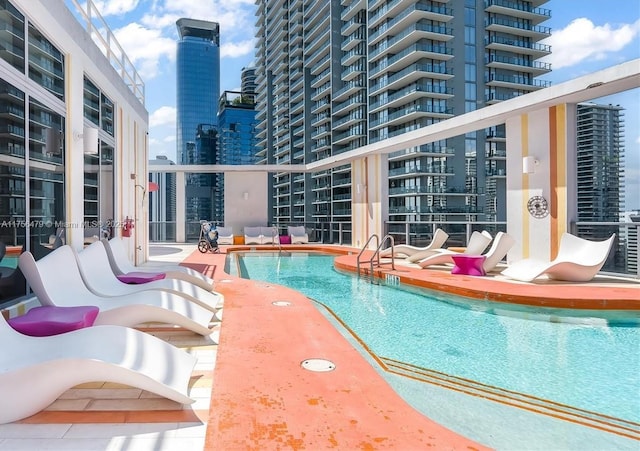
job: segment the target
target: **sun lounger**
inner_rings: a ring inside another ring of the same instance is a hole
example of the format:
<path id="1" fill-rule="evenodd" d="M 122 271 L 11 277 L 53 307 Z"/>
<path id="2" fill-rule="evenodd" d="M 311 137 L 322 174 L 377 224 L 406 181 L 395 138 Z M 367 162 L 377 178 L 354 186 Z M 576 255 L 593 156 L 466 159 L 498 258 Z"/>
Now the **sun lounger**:
<path id="1" fill-rule="evenodd" d="M 222 306 L 224 298 L 221 294 L 205 290 L 198 286 L 183 280 L 165 278 L 140 284 L 128 284 L 119 280 L 112 271 L 103 242 L 99 241 L 93 243 L 79 252 L 72 249 L 76 259 L 80 273 L 87 287 L 95 294 L 101 296 L 115 296 L 150 291 L 164 291 L 172 293 L 197 304 L 213 312 Z"/>
<path id="2" fill-rule="evenodd" d="M 36 262 L 31 252 L 24 252 L 19 258 L 19 266 L 34 293 L 42 305 L 67 306 L 95 305 L 101 310 L 95 322 L 96 325 L 104 324 L 126 326 L 133 326 L 150 322 L 155 322 L 179 325 L 202 335 L 208 335 L 213 331 L 208 327 L 214 316 L 212 311 L 172 293 L 161 291 L 143 291 L 126 295 L 108 297 L 96 295 L 88 289 L 82 278 L 73 251 L 66 244 Z"/>
<path id="3" fill-rule="evenodd" d="M 466 248 L 463 252 L 457 252 L 447 249 L 442 249 L 431 251 L 433 253 L 417 263 L 418 265 L 423 268 L 434 265 L 441 264 L 453 263 L 452 255 L 481 255 L 492 240 L 492 236 L 487 231 L 480 232 L 474 231 L 471 236 L 468 244 Z"/>
<path id="4" fill-rule="evenodd" d="M 288 236 L 289 234 L 291 244 L 305 244 L 309 242 L 308 235 L 304 226 L 288 226 Z"/>
<path id="5" fill-rule="evenodd" d="M 485 259 L 483 266 L 485 273 L 491 272 L 504 258 L 515 243 L 515 239 L 510 235 L 504 232 L 498 232 L 496 235 L 490 248 L 485 255 Z"/>
<path id="6" fill-rule="evenodd" d="M 234 235 L 231 227 L 216 227 L 216 231 L 218 232 L 218 244 L 230 245 L 234 244 Z"/>
<path id="7" fill-rule="evenodd" d="M 557 257 L 549 262 L 535 259 L 525 259 L 512 263 L 501 274 L 509 278 L 525 282 L 530 282 L 544 275 L 550 279 L 577 282 L 584 282 L 592 280 L 604 265 L 609 254 L 615 238 L 615 234 L 603 241 L 590 241 L 565 232 L 561 238 Z"/>
<path id="8" fill-rule="evenodd" d="M 4 318 L 0 316 L 0 340 L 3 344 L 3 351 L 0 355 L 0 423 L 7 423 L 23 419 L 44 409 L 68 389 L 83 383 L 99 381 L 122 384 L 148 391 L 183 404 L 190 404 L 195 401 L 188 396 L 188 385 L 197 358 L 153 336 L 136 330 L 118 326 L 94 326 L 48 337 L 33 337 L 21 334 L 9 326 Z"/>
<path id="9" fill-rule="evenodd" d="M 405 244 L 401 244 L 393 247 L 394 257 L 397 258 L 408 258 L 420 252 L 428 252 L 433 250 L 442 248 L 449 236 L 446 232 L 439 228 L 434 233 L 431 242 L 426 247 L 418 247 Z M 380 257 L 391 257 L 391 253 L 392 249 L 390 247 L 382 250 L 380 253 Z M 414 260 L 417 261 L 424 257 Z"/>
<path id="10" fill-rule="evenodd" d="M 262 240 L 261 227 L 244 227 L 244 244 L 262 244 Z"/>
<path id="11" fill-rule="evenodd" d="M 146 267 L 134 266 L 128 258 L 125 246 L 120 237 L 114 237 L 109 240 L 103 239 L 102 241 L 109 257 L 109 261 L 115 275 L 120 275 L 135 272 L 165 272 L 166 278 L 183 280 L 197 285 L 206 290 L 213 290 L 214 280 L 203 274 L 190 268 L 178 265 L 169 265 L 171 264 L 152 266 Z"/>

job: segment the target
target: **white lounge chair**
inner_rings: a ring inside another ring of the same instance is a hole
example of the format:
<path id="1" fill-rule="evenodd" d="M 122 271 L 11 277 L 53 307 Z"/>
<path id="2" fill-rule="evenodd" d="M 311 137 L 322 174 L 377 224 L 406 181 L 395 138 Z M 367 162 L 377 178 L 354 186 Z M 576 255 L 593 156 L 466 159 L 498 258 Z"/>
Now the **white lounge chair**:
<path id="1" fill-rule="evenodd" d="M 503 259 L 511 248 L 515 243 L 515 239 L 510 235 L 504 232 L 498 232 L 493 240 L 493 242 L 489 250 L 485 255 L 485 259 L 483 266 L 485 273 L 491 272 Z"/>
<path id="2" fill-rule="evenodd" d="M 308 235 L 304 226 L 288 226 L 288 234 L 290 237 L 291 244 L 305 244 L 309 242 Z"/>
<path id="3" fill-rule="evenodd" d="M 260 227 L 260 240 L 261 244 L 279 244 L 279 236 L 278 231 L 276 227 Z"/>
<path id="4" fill-rule="evenodd" d="M 206 290 L 212 291 L 214 283 L 213 279 L 193 269 L 183 266 L 170 264 L 144 267 L 134 266 L 128 258 L 125 246 L 120 237 L 114 237 L 109 240 L 103 239 L 102 241 L 109 257 L 109 261 L 113 271 L 117 275 L 121 275 L 134 272 L 150 272 L 154 273 L 161 272 L 165 273 L 167 278 L 184 280 L 199 286 Z"/>
<path id="5" fill-rule="evenodd" d="M 218 244 L 230 245 L 234 244 L 234 235 L 231 227 L 216 227 L 216 231 L 218 232 Z"/>
<path id="6" fill-rule="evenodd" d="M 197 358 L 149 334 L 125 327 L 103 325 L 86 328 L 48 337 L 34 337 L 23 335 L 11 328 L 0 314 L 0 340 L 3 344 L 3 351 L 0 355 L 0 423 L 7 423 L 19 420 L 35 414 L 48 406 L 67 390 L 79 384 L 98 381 L 118 383 L 145 390 L 183 404 L 190 404 L 195 401 L 188 396 L 188 385 Z"/>
<path id="7" fill-rule="evenodd" d="M 172 293 L 197 304 L 213 312 L 222 306 L 224 298 L 221 294 L 205 290 L 198 286 L 183 280 L 175 279 L 162 279 L 140 284 L 128 284 L 119 280 L 113 272 L 109 263 L 107 252 L 102 241 L 93 243 L 79 252 L 71 249 L 75 256 L 82 277 L 86 286 L 96 295 L 109 297 L 130 294 L 145 291 L 164 291 Z"/>
<path id="8" fill-rule="evenodd" d="M 19 266 L 34 293 L 42 305 L 49 305 L 65 307 L 70 306 L 93 305 L 98 307 L 100 311 L 94 324 L 99 325 L 116 325 L 129 327 L 149 322 L 158 322 L 179 325 L 202 335 L 209 335 L 213 331 L 208 327 L 214 316 L 212 311 L 172 293 L 161 291 L 145 291 L 125 295 L 109 297 L 96 295 L 87 288 L 81 276 L 74 254 L 70 247 L 65 245 L 55 250 L 36 262 L 31 252 L 23 252 L 19 258 Z"/>
<path id="9" fill-rule="evenodd" d="M 510 264 L 501 274 L 512 279 L 526 282 L 530 282 L 545 274 L 550 279 L 577 282 L 584 282 L 592 280 L 606 262 L 615 238 L 615 233 L 605 241 L 590 241 L 565 232 L 561 238 L 557 257 L 549 262 L 536 259 L 524 259 Z"/>
<path id="10" fill-rule="evenodd" d="M 244 244 L 262 244 L 262 240 L 261 227 L 244 227 Z"/>
<path id="11" fill-rule="evenodd" d="M 479 232 L 473 231 L 466 248 L 463 252 L 457 252 L 447 249 L 433 250 L 431 255 L 416 263 L 422 268 L 434 265 L 441 264 L 453 263 L 452 255 L 481 255 L 492 240 L 491 234 L 486 231 Z"/>
<path id="12" fill-rule="evenodd" d="M 434 233 L 431 241 L 426 247 L 418 247 L 405 244 L 401 244 L 393 247 L 394 257 L 397 258 L 405 258 L 410 257 L 419 252 L 430 251 L 442 248 L 449 236 L 446 232 L 439 228 Z M 379 253 L 380 257 L 391 257 L 391 247 L 384 249 Z"/>

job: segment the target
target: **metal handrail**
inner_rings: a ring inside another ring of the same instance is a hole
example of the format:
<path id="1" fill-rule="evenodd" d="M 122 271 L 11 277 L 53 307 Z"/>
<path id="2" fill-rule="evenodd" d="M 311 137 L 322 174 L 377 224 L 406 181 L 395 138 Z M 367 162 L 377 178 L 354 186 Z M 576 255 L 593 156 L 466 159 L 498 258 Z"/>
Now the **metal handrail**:
<path id="1" fill-rule="evenodd" d="M 360 258 L 366 249 L 371 240 L 375 238 L 376 240 L 376 248 L 378 248 L 380 243 L 379 236 L 376 234 L 372 234 L 368 239 L 359 253 L 357 257 L 357 275 L 360 276 Z M 374 252 L 374 255 L 369 261 L 371 269 L 371 275 L 373 272 L 373 258 L 376 254 Z M 379 254 L 378 256 L 378 264 L 379 262 Z"/>
<path id="2" fill-rule="evenodd" d="M 380 267 L 380 251 L 383 245 L 389 240 L 391 244 L 391 262 L 392 270 L 395 270 L 394 244 L 394 237 L 388 234 L 383 237 L 381 242 L 377 234 L 372 234 L 369 238 L 359 253 L 357 259 L 357 273 L 360 277 L 360 265 L 361 261 L 360 258 L 364 252 L 367 248 L 368 245 L 375 237 L 376 241 L 376 249 L 371 257 L 368 261 L 370 268 L 370 273 L 369 273 L 371 280 L 373 280 L 373 276 L 374 260 L 376 263 L 376 267 Z"/>
<path id="3" fill-rule="evenodd" d="M 392 235 L 388 234 L 383 237 L 383 238 L 380 244 L 376 250 L 374 254 L 378 256 L 378 266 L 380 265 L 379 260 L 379 254 L 381 250 L 385 243 L 389 240 L 391 245 L 390 244 L 391 252 L 391 269 L 395 271 L 395 267 L 394 244 L 394 238 Z"/>

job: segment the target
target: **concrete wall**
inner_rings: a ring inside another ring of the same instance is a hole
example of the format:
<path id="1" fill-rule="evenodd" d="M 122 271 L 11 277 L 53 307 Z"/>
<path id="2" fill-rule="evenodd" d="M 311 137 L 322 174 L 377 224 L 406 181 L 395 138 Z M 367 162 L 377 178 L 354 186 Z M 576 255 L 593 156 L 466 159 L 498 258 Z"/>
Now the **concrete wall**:
<path id="1" fill-rule="evenodd" d="M 225 213 L 224 224 L 227 227 L 232 227 L 234 235 L 245 235 L 243 230 L 245 226 L 268 226 L 268 173 L 264 172 L 227 172 L 225 176 L 224 209 Z"/>

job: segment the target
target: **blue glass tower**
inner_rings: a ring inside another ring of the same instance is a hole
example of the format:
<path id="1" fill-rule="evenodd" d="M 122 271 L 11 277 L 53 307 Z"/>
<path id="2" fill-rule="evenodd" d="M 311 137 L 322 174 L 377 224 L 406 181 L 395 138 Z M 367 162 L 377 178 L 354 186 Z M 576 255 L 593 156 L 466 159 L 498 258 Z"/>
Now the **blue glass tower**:
<path id="1" fill-rule="evenodd" d="M 203 129 L 209 130 L 217 128 L 217 109 L 220 92 L 220 68 L 219 23 L 185 18 L 181 18 L 176 23 L 180 39 L 177 45 L 177 159 L 180 164 L 216 164 L 218 159 L 217 146 L 207 145 L 211 141 L 203 138 Z M 192 174 L 187 178 L 186 207 L 187 236 L 192 237 L 199 233 L 199 220 L 211 220 L 213 213 L 212 197 L 216 181 L 212 175 Z"/>

